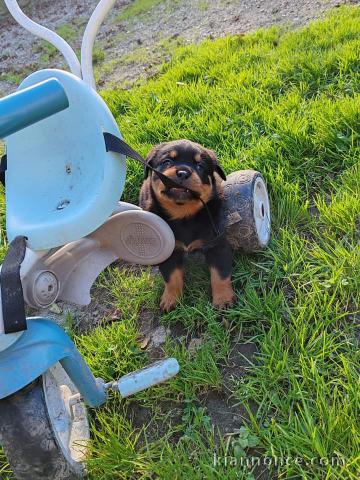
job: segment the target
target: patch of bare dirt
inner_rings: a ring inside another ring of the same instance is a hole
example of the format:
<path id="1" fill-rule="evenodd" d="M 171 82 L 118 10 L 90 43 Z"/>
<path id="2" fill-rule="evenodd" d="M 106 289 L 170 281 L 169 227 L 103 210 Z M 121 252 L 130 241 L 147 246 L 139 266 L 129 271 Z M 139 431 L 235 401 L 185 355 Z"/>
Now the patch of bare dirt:
<path id="1" fill-rule="evenodd" d="M 171 55 L 171 48 L 178 43 L 189 43 L 198 42 L 206 38 L 214 38 L 230 34 L 238 34 L 273 25 L 285 25 L 291 28 L 306 24 L 310 20 L 323 16 L 327 10 L 345 4 L 359 4 L 360 0 L 246 0 L 165 0 L 148 11 L 125 20 L 119 19 L 119 14 L 132 0 L 118 0 L 99 32 L 96 43 L 97 55 L 97 84 L 102 88 L 120 87 L 127 88 L 137 81 L 142 81 L 158 72 L 160 64 L 169 60 Z M 19 82 L 31 72 L 43 68 L 65 68 L 64 62 L 59 54 L 44 49 L 44 42 L 37 39 L 18 25 L 11 17 L 7 16 L 0 21 L 0 94 L 8 93 L 15 90 Z M 51 29 L 60 29 L 76 51 L 80 49 L 82 35 L 89 17 L 97 4 L 97 0 L 60 0 L 53 2 L 46 0 L 39 0 L 25 7 L 24 11 L 33 19 Z"/>
<path id="2" fill-rule="evenodd" d="M 224 436 L 227 434 L 235 433 L 243 424 L 244 419 L 248 418 L 247 412 L 245 408 L 235 402 L 225 391 L 210 391 L 206 396 L 201 399 L 201 404 L 205 406 L 208 414 L 214 427 L 219 430 L 220 434 Z"/>
<path id="3" fill-rule="evenodd" d="M 201 403 L 205 406 L 211 419 L 212 424 L 217 428 L 222 436 L 236 432 L 248 418 L 248 413 L 245 407 L 232 397 L 231 393 L 233 382 L 246 375 L 248 367 L 254 362 L 257 349 L 255 343 L 246 343 L 238 342 L 233 345 L 228 358 L 225 364 L 221 365 L 221 370 L 223 381 L 223 389 L 220 391 L 210 391 L 201 399 Z M 256 407 L 255 404 L 249 406 L 255 414 Z"/>
<path id="4" fill-rule="evenodd" d="M 60 301 L 53 304 L 49 307 L 36 309 L 27 306 L 27 316 L 40 316 L 52 320 L 59 325 L 69 328 L 79 333 L 85 333 L 93 329 L 102 324 L 118 320 L 117 312 L 112 303 L 110 298 L 107 298 L 106 291 L 95 287 L 92 291 L 92 301 L 89 305 L 81 306 Z"/>
<path id="5" fill-rule="evenodd" d="M 227 384 L 236 378 L 241 375 L 245 375 L 248 368 L 254 363 L 257 350 L 255 343 L 236 343 L 233 347 L 231 351 L 226 365 L 223 367 L 224 383 Z"/>

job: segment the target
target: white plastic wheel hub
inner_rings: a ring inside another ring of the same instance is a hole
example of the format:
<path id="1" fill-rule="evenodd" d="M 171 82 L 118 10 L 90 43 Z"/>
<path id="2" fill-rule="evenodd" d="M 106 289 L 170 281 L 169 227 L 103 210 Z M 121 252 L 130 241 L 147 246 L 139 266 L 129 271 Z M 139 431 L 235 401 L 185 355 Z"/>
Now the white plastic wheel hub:
<path id="1" fill-rule="evenodd" d="M 270 207 L 268 195 L 266 186 L 263 179 L 260 177 L 258 177 L 255 182 L 253 195 L 254 215 L 255 222 L 257 234 L 260 243 L 262 247 L 266 246 L 269 240 L 270 236 L 271 217 L 270 216 Z"/>

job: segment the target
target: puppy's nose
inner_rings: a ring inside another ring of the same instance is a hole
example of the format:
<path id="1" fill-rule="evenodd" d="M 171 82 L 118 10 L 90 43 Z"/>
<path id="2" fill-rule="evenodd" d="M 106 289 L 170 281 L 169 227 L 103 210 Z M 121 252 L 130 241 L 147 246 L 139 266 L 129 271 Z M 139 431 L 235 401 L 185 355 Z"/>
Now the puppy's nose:
<path id="1" fill-rule="evenodd" d="M 182 180 L 184 180 L 190 177 L 191 173 L 192 172 L 188 169 L 182 167 L 176 171 L 177 177 L 178 177 Z"/>

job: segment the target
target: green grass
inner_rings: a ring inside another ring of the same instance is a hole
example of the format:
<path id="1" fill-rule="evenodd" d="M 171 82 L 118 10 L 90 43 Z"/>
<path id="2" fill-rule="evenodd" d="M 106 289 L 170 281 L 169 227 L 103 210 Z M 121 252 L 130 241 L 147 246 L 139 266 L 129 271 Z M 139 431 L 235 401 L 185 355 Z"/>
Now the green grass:
<path id="1" fill-rule="evenodd" d="M 269 248 L 255 256 L 237 256 L 233 276 L 238 302 L 220 316 L 210 304 L 208 272 L 199 260 L 189 261 L 184 297 L 175 311 L 161 316 L 158 309 L 162 281 L 149 270 L 113 267 L 99 277 L 98 286 L 113 303 L 119 320 L 74 339 L 95 373 L 107 380 L 146 364 L 150 357 L 140 346 L 139 325 L 150 316 L 158 317 L 165 328 L 183 332 L 169 337 L 164 346 L 164 354 L 179 358 L 181 373 L 169 382 L 122 402 L 114 396 L 105 406 L 90 413 L 93 439 L 88 466 L 90 479 L 256 479 L 257 472 L 241 464 L 245 455 L 289 459 L 268 469 L 282 479 L 356 480 L 360 466 L 359 417 L 359 356 L 356 325 L 359 315 L 360 267 L 359 243 L 360 215 L 360 93 L 360 9 L 352 7 L 336 9 L 327 19 L 291 33 L 272 28 L 244 36 L 234 36 L 178 49 L 156 79 L 129 91 L 107 91 L 102 93 L 128 142 L 145 156 L 153 144 L 169 139 L 189 138 L 215 150 L 226 172 L 252 167 L 264 173 L 272 199 L 273 231 Z M 228 438 L 218 434 L 207 399 L 212 392 L 221 392 L 235 403 L 247 426 Z M 257 353 L 242 373 L 229 380 L 223 378 L 231 349 L 235 344 L 256 343 Z M 124 199 L 136 203 L 143 173 L 140 166 L 130 161 Z M 194 336 L 203 340 L 196 350 L 188 350 L 186 342 Z M 214 464 L 214 452 L 220 459 L 227 455 L 230 463 Z M 137 421 L 140 412 L 147 412 L 143 420 Z"/>
<path id="2" fill-rule="evenodd" d="M 22 81 L 22 77 L 17 73 L 2 73 L 0 77 L 0 80 L 16 84 L 20 83 Z"/>
<path id="3" fill-rule="evenodd" d="M 0 81 L 3 81 L 11 83 L 15 85 L 16 86 L 18 86 L 25 77 L 30 74 L 30 69 L 26 67 L 27 68 L 20 68 L 19 70 L 11 72 L 7 72 L 7 73 L 4 72 L 0 74 Z"/>
<path id="4" fill-rule="evenodd" d="M 138 16 L 147 12 L 157 5 L 163 2 L 165 0 L 135 0 L 124 8 L 121 12 L 116 18 L 116 21 L 120 21 L 127 20 L 136 16 Z"/>
<path id="5" fill-rule="evenodd" d="M 147 78 L 155 76 L 161 69 L 165 59 L 169 59 L 176 48 L 177 47 L 184 44 L 184 39 L 181 37 L 172 37 L 163 38 L 154 44 L 152 50 L 148 47 L 140 46 L 129 52 L 121 56 L 105 62 L 103 56 L 99 57 L 97 50 L 94 51 L 95 79 L 97 84 L 105 84 L 110 88 L 115 85 L 117 89 L 128 89 L 133 86 L 145 83 Z M 121 71 L 126 73 L 129 64 L 135 65 L 141 62 L 144 66 L 143 72 L 136 79 L 130 80 L 121 80 L 114 75 L 114 71 Z M 109 79 L 113 77 L 113 81 Z"/>
<path id="6" fill-rule="evenodd" d="M 182 45 L 185 41 L 180 37 L 166 37 L 168 38 L 163 38 L 158 42 L 154 45 L 154 51 L 149 51 L 149 47 L 140 47 L 122 56 L 122 61 L 125 63 L 135 64 L 139 62 L 143 62 L 150 61 L 154 63 L 159 63 L 159 59 L 163 58 L 170 55 L 174 51 L 175 47 Z"/>
<path id="7" fill-rule="evenodd" d="M 96 65 L 103 62 L 105 59 L 105 52 L 101 48 L 97 48 L 95 47 L 93 51 L 93 61 L 94 65 Z"/>

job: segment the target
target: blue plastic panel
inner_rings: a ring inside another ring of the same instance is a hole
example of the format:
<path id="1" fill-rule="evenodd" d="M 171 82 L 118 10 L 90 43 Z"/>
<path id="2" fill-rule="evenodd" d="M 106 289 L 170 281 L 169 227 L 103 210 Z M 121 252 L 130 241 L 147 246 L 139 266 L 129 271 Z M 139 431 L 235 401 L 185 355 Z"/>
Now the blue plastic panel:
<path id="1" fill-rule="evenodd" d="M 17 341 L 7 349 L 0 353 L 0 400 L 20 390 L 41 375 L 57 362 L 59 361 L 84 398 L 87 404 L 91 406 L 98 406 L 106 400 L 106 394 L 102 385 L 97 383 L 89 368 L 66 333 L 57 325 L 49 320 L 40 318 L 27 319 L 28 328 Z"/>
<path id="2" fill-rule="evenodd" d="M 111 113 L 99 95 L 80 79 L 70 73 L 58 70 L 43 70 L 32 74 L 18 87 L 21 89 L 53 77 L 57 78 L 63 86 L 69 101 L 69 108 L 7 137 L 8 168 L 6 175 L 7 234 L 10 242 L 17 235 L 27 235 L 30 248 L 40 250 L 56 247 L 78 239 L 90 233 L 100 226 L 111 214 L 122 193 L 125 180 L 125 158 L 121 155 L 105 151 L 103 132 L 107 131 L 116 135 L 121 135 Z"/>

